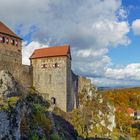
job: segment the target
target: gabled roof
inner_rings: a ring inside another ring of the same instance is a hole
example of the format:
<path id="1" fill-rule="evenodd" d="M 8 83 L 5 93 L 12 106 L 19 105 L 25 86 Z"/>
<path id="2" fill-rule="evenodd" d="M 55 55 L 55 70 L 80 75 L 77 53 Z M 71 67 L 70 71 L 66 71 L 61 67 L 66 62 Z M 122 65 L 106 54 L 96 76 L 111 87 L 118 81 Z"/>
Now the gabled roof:
<path id="1" fill-rule="evenodd" d="M 31 55 L 30 59 L 43 58 L 49 57 L 62 56 L 66 56 L 70 57 L 71 60 L 70 46 L 68 45 L 63 45 L 61 46 L 55 46 L 47 48 L 43 48 L 34 50 L 33 54 Z"/>
<path id="2" fill-rule="evenodd" d="M 21 39 L 20 37 L 19 37 L 10 29 L 3 23 L 0 21 L 0 33 L 8 35 Z"/>

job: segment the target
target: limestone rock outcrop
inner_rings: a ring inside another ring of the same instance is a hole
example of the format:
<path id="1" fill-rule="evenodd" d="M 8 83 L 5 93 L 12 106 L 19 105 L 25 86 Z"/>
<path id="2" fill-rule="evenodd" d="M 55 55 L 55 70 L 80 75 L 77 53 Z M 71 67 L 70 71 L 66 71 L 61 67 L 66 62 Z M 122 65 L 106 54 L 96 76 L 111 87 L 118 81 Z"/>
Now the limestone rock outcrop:
<path id="1" fill-rule="evenodd" d="M 18 85 L 11 73 L 7 72 L 9 71 L 2 70 L 1 72 L 0 70 L 0 98 L 9 97 L 15 96 L 19 95 L 18 89 Z"/>
<path id="2" fill-rule="evenodd" d="M 12 75 L 7 71 L 2 70 L 4 71 L 0 71 L 0 140 L 13 140 L 34 139 L 50 139 L 55 137 L 59 138 L 63 137 L 65 140 L 67 136 L 69 140 L 76 140 L 77 138 L 77 134 L 72 125 L 71 125 L 66 121 L 62 118 L 54 114 L 50 115 L 53 117 L 50 117 L 48 109 L 49 107 L 49 103 L 33 89 L 28 90 L 28 93 L 24 94 L 25 95 L 20 96 L 19 91 L 21 90 L 18 84 Z M 14 101 L 14 105 L 13 107 L 13 103 Z"/>

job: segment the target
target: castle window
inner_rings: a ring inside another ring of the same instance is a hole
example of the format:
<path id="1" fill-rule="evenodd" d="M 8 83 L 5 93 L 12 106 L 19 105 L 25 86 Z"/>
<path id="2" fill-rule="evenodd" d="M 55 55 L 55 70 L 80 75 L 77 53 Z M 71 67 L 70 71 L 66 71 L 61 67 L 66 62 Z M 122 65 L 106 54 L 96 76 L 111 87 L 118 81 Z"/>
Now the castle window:
<path id="1" fill-rule="evenodd" d="M 58 68 L 60 65 L 57 63 L 56 62 L 53 66 L 54 68 Z"/>
<path id="2" fill-rule="evenodd" d="M 5 43 L 5 37 L 2 37 L 2 42 Z"/>
<path id="3" fill-rule="evenodd" d="M 50 73 L 49 78 L 49 84 L 51 84 L 52 78 Z"/>
<path id="4" fill-rule="evenodd" d="M 13 45 L 15 45 L 15 40 L 13 38 L 11 41 L 12 46 Z"/>
<path id="5" fill-rule="evenodd" d="M 43 64 L 42 63 L 41 68 L 45 68 L 45 64 Z"/>
<path id="6" fill-rule="evenodd" d="M 7 37 L 6 39 L 6 43 L 8 44 L 9 43 L 9 39 Z"/>
<path id="7" fill-rule="evenodd" d="M 0 42 L 3 42 L 3 39 L 0 35 Z"/>
<path id="8" fill-rule="evenodd" d="M 51 99 L 51 103 L 55 105 L 56 103 L 56 98 L 52 97 Z"/>
<path id="9" fill-rule="evenodd" d="M 18 45 L 18 41 L 16 39 L 15 44 L 17 47 Z"/>
<path id="10" fill-rule="evenodd" d="M 42 63 L 41 68 L 47 68 L 48 67 L 47 64 L 43 64 Z"/>

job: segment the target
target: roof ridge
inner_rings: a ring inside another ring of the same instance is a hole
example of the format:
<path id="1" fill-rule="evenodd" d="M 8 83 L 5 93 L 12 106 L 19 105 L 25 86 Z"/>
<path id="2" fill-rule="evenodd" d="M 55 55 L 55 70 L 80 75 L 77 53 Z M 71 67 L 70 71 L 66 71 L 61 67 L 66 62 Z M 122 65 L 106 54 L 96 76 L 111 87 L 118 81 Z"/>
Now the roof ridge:
<path id="1" fill-rule="evenodd" d="M 45 57 L 60 56 L 69 56 L 70 52 L 70 45 L 65 45 L 67 44 L 63 45 L 55 46 L 44 48 L 35 49 L 30 58 L 32 59 L 33 58 L 40 58 Z"/>
<path id="2" fill-rule="evenodd" d="M 63 45 L 52 46 L 48 46 L 36 49 L 35 50 L 50 49 L 57 47 L 69 47 L 71 45 L 67 44 L 65 44 Z"/>

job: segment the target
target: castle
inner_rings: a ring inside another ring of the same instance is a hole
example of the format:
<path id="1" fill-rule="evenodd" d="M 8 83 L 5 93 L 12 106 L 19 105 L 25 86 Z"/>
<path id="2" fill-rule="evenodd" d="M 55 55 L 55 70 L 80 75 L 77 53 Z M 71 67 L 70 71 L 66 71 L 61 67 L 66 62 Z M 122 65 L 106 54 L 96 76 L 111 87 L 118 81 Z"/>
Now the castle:
<path id="1" fill-rule="evenodd" d="M 74 74 L 71 69 L 71 60 L 72 62 L 70 47 L 69 45 L 56 46 L 47 48 L 35 49 L 30 58 L 30 62 L 31 62 L 30 66 L 24 65 L 22 65 L 22 39 L 18 36 L 12 31 L 4 24 L 0 21 L 0 70 L 7 70 L 11 73 L 12 73 L 14 77 L 19 83 L 25 87 L 34 86 L 37 91 L 46 99 L 50 100 L 60 108 L 64 111 L 72 111 L 73 109 L 78 107 L 78 93 L 83 88 L 85 84 L 81 83 L 82 79 L 84 79 L 85 83 L 91 84 L 91 81 L 86 79 L 87 78 L 80 77 Z"/>

